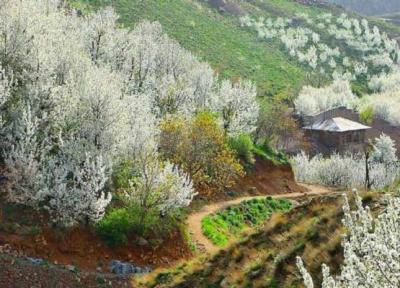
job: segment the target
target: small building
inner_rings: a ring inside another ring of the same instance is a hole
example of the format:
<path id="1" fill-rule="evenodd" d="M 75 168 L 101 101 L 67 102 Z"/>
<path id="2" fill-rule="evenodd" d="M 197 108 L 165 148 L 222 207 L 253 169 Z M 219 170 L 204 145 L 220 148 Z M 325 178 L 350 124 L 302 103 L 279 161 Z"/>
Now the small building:
<path id="1" fill-rule="evenodd" d="M 362 124 L 344 117 L 350 110 L 344 107 L 340 107 L 310 116 L 304 116 L 303 121 L 305 134 L 311 141 L 317 153 L 330 154 L 335 152 L 342 153 L 342 154 L 348 152 L 355 153 L 362 152 L 367 142 L 367 138 L 366 133 L 371 127 Z"/>

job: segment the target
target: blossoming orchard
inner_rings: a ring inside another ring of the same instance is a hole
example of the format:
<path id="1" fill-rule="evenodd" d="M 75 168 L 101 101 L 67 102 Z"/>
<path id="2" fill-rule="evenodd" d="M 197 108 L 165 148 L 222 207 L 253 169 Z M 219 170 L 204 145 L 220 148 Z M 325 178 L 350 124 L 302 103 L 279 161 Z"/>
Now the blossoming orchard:
<path id="1" fill-rule="evenodd" d="M 88 16 L 82 17 L 53 1 L 3 1 L 0 10 L 1 19 L 0 76 L 2 152 L 8 168 L 8 176 L 11 181 L 10 200 L 35 206 L 42 205 L 51 212 L 53 221 L 69 225 L 82 220 L 99 221 L 111 199 L 111 195 L 106 186 L 113 168 L 126 158 L 134 158 L 147 149 L 153 150 L 157 148 L 158 123 L 166 114 L 177 114 L 189 118 L 198 111 L 207 110 L 221 114 L 220 119 L 231 134 L 254 131 L 257 114 L 256 92 L 252 84 L 245 82 L 232 83 L 228 81 L 219 82 L 209 66 L 200 62 L 191 54 L 165 35 L 159 23 L 141 22 L 132 31 L 117 28 L 117 15 L 109 8 Z M 187 181 L 179 181 L 179 177 L 188 178 L 176 166 L 173 170 L 167 162 L 164 168 L 144 168 L 159 173 L 157 182 L 167 181 L 165 173 L 177 174 L 176 192 L 164 195 L 162 206 L 175 206 L 188 205 L 195 192 Z"/>
<path id="2" fill-rule="evenodd" d="M 60 283 L 66 287 L 251 287 L 400 288 L 400 27 L 397 23 L 399 10 L 387 15 L 362 16 L 326 1 L 312 0 L 249 1 L 241 0 L 208 1 L 192 0 L 121 0 L 105 1 L 71 0 L 0 0 L 0 287 L 55 287 Z"/>

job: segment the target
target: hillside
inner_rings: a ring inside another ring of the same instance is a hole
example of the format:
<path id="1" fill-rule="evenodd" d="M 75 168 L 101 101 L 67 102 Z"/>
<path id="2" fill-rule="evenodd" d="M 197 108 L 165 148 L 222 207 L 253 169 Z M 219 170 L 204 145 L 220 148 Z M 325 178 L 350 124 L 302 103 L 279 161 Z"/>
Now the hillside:
<path id="1" fill-rule="evenodd" d="M 120 16 L 120 20 L 123 25 L 131 27 L 141 20 L 159 21 L 168 35 L 176 40 L 183 46 L 191 51 L 201 59 L 210 63 L 214 69 L 224 77 L 235 79 L 240 78 L 253 80 L 258 87 L 258 95 L 278 96 L 292 98 L 304 84 L 314 84 L 319 85 L 327 80 L 326 77 L 316 77 L 308 65 L 300 63 L 286 52 L 281 42 L 277 40 L 263 41 L 257 39 L 257 33 L 248 29 L 243 29 L 240 25 L 239 17 L 246 15 L 266 18 L 270 17 L 295 18 L 300 13 L 315 17 L 324 13 L 341 14 L 344 10 L 327 4 L 303 4 L 288 0 L 280 1 L 263 1 L 259 0 L 249 1 L 236 0 L 228 1 L 212 1 L 186 0 L 167 1 L 137 0 L 117 0 L 113 1 L 95 0 L 71 0 L 74 5 L 83 10 L 112 4 Z M 393 37 L 400 35 L 400 28 L 387 24 L 382 21 L 372 19 L 369 24 L 376 25 Z M 333 42 L 322 35 L 328 44 Z M 299 24 L 305 27 L 310 26 L 306 24 Z"/>
<path id="2" fill-rule="evenodd" d="M 199 259 L 179 265 L 172 269 L 160 271 L 151 277 L 147 277 L 138 280 L 140 287 L 265 287 L 273 288 L 284 287 L 304 287 L 295 263 L 296 255 L 302 256 L 318 287 L 322 278 L 320 269 L 322 262 L 333 268 L 332 272 L 336 273 L 336 269 L 343 260 L 343 252 L 341 246 L 341 236 L 344 232 L 340 219 L 344 216 L 341 207 L 343 202 L 340 196 L 330 195 L 302 201 L 302 205 L 285 214 L 278 214 L 271 217 L 266 223 L 264 228 L 233 245 L 208 258 Z M 372 194 L 366 194 L 363 201 L 374 208 L 378 198 Z"/>
<path id="3" fill-rule="evenodd" d="M 334 3 L 355 11 L 364 15 L 379 15 L 392 13 L 400 11 L 400 2 L 397 0 L 387 0 L 383 1 L 379 0 L 362 0 L 364 1 L 356 0 L 328 0 L 328 2 Z"/>
<path id="4" fill-rule="evenodd" d="M 383 20 L 400 26 L 400 11 L 397 11 L 399 12 L 385 14 L 383 15 L 379 15 L 378 17 Z"/>

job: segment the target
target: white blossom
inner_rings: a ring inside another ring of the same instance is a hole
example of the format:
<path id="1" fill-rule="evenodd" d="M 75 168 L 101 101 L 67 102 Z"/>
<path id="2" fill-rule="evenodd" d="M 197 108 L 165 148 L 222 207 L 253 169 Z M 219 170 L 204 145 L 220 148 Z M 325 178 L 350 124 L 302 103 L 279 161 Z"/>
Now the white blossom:
<path id="1" fill-rule="evenodd" d="M 369 207 L 364 207 L 361 198 L 355 190 L 355 198 L 356 210 L 351 210 L 347 195 L 344 195 L 345 203 L 343 207 L 344 213 L 343 223 L 348 232 L 342 243 L 344 250 L 344 262 L 341 268 L 340 274 L 334 277 L 330 273 L 326 265 L 323 265 L 323 280 L 322 287 L 328 288 L 379 287 L 392 288 L 400 286 L 400 225 L 398 225 L 400 218 L 400 201 L 399 197 L 386 197 L 386 201 L 384 209 L 376 218 L 372 217 Z M 313 283 L 310 275 L 306 270 L 300 258 L 298 258 L 297 262 L 299 270 L 304 279 L 304 283 L 307 288 L 313 288 Z"/>
<path id="2" fill-rule="evenodd" d="M 190 176 L 184 173 L 177 167 L 169 162 L 163 163 L 160 162 L 155 152 L 151 150 L 143 150 L 137 158 L 137 165 L 140 174 L 138 178 L 130 183 L 130 187 L 125 193 L 124 197 L 125 201 L 135 203 L 141 206 L 144 210 L 151 209 L 156 209 L 162 212 L 167 212 L 172 209 L 188 206 L 196 194 Z"/>
<path id="3" fill-rule="evenodd" d="M 72 225 L 82 221 L 95 222 L 102 217 L 111 197 L 106 184 L 110 180 L 110 172 L 124 160 L 129 159 L 134 162 L 145 149 L 157 150 L 158 122 L 168 114 L 178 114 L 188 119 L 199 111 L 208 110 L 217 114 L 227 127 L 229 134 L 254 131 L 258 113 L 255 85 L 247 82 L 232 83 L 226 80 L 221 82 L 207 63 L 203 63 L 164 33 L 160 23 L 140 22 L 131 30 L 120 27 L 117 23 L 118 17 L 111 8 L 101 9 L 92 14 L 80 16 L 60 0 L 30 0 L 24 1 L 2 0 L 0 7 L 0 109 L 1 156 L 5 161 L 10 184 L 9 200 L 39 207 L 47 207 L 55 222 L 65 225 Z M 175 175 L 174 187 L 186 187 L 184 191 L 168 191 L 171 197 L 161 204 L 166 207 L 186 205 L 191 199 L 190 179 L 168 164 L 155 177 L 168 177 L 171 173 Z M 279 18 L 272 26 L 284 28 L 289 22 Z M 249 19 L 242 24 L 261 25 L 263 18 L 254 23 Z M 179 192 L 179 200 L 172 202 L 173 194 Z"/>
<path id="4" fill-rule="evenodd" d="M 105 210 L 111 200 L 111 194 L 104 192 L 105 186 L 107 179 L 107 172 L 101 156 L 93 157 L 88 153 L 81 167 L 69 159 L 60 158 L 51 160 L 47 162 L 47 168 L 48 172 L 42 181 L 46 182 L 43 189 L 38 192 L 42 200 L 48 200 L 46 206 L 51 216 L 51 220 L 56 223 L 65 226 L 72 226 L 80 222 L 97 222 L 104 216 Z"/>
<path id="5" fill-rule="evenodd" d="M 309 86 L 303 87 L 298 96 L 294 101 L 296 112 L 303 115 L 310 115 L 327 110 L 340 106 L 351 106 L 353 102 L 356 98 L 352 92 L 349 82 L 342 80 L 335 80 L 331 85 L 321 88 L 316 88 Z"/>
<path id="6" fill-rule="evenodd" d="M 316 183 L 330 186 L 345 187 L 363 187 L 366 182 L 366 162 L 365 155 L 358 154 L 354 155 L 350 154 L 343 155 L 333 154 L 329 157 L 325 157 L 318 155 L 310 157 L 303 152 L 292 158 L 292 166 L 297 180 L 301 182 Z M 373 146 L 373 150 L 368 161 L 370 182 L 373 188 L 379 189 L 391 185 L 400 174 L 400 167 L 396 154 L 395 143 L 390 137 L 383 135 L 379 138 L 375 139 Z"/>

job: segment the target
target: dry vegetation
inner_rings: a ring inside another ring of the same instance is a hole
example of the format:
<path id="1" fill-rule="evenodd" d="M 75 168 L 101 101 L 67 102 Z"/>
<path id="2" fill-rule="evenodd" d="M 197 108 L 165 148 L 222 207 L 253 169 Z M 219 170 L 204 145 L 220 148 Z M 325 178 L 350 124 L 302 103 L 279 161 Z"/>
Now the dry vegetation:
<path id="1" fill-rule="evenodd" d="M 179 265 L 173 269 L 159 271 L 155 274 L 138 280 L 136 284 L 140 287 L 303 287 L 295 263 L 295 258 L 298 254 L 303 258 L 305 263 L 309 264 L 308 268 L 318 282 L 322 281 L 320 267 L 322 263 L 330 265 L 334 274 L 342 261 L 341 235 L 345 232 L 341 224 L 342 212 L 342 198 L 338 195 L 310 199 L 287 214 L 277 214 L 270 219 L 262 230 L 253 234 L 210 258 L 200 258 Z M 377 200 L 377 194 L 370 193 L 363 196 L 365 200 L 371 207 Z"/>

